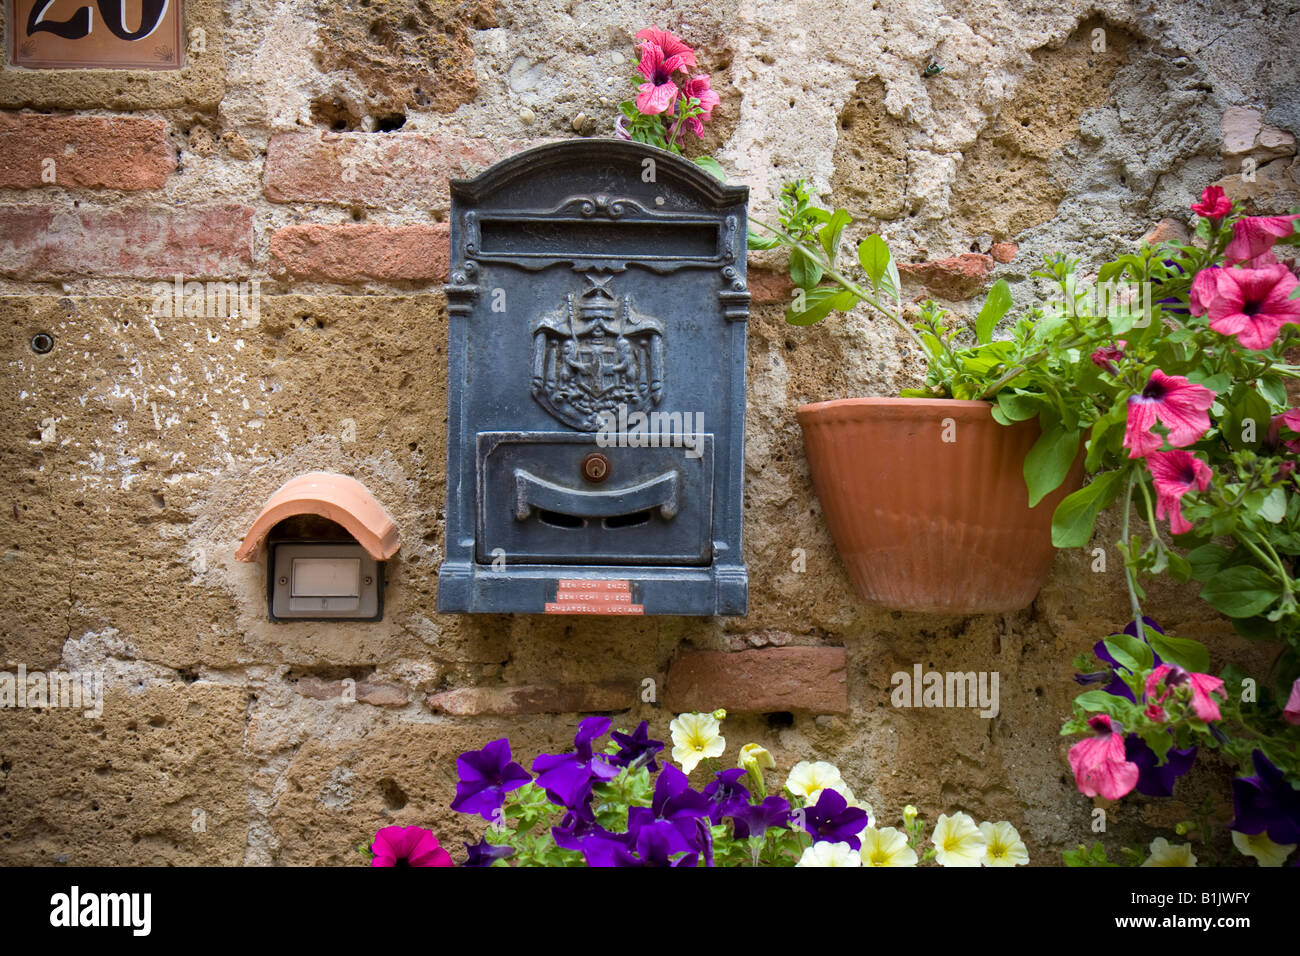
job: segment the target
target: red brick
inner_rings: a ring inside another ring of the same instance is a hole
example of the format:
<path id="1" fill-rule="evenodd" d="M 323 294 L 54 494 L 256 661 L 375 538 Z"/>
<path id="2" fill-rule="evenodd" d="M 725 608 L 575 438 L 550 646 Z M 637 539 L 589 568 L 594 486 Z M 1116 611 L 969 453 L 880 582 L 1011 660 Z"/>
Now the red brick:
<path id="1" fill-rule="evenodd" d="M 933 295 L 950 300 L 964 300 L 975 296 L 985 285 L 995 262 L 991 256 L 977 253 L 964 253 L 954 257 L 918 263 L 900 263 L 898 267 L 901 272 L 922 283 Z"/>
<path id="2" fill-rule="evenodd" d="M 372 281 L 397 282 L 427 282 L 446 281 L 449 267 L 449 232 L 446 222 L 397 226 L 358 224 L 333 225 L 309 224 L 282 227 L 270 239 L 270 252 L 275 274 L 327 282 L 360 283 Z"/>
<path id="3" fill-rule="evenodd" d="M 997 263 L 1007 264 L 1013 261 L 1018 253 L 1018 244 L 1011 242 L 994 242 L 990 249 L 990 255 Z"/>
<path id="4" fill-rule="evenodd" d="M 0 274 L 10 278 L 37 279 L 77 276 L 170 277 L 178 273 L 190 278 L 232 278 L 248 274 L 253 260 L 253 209 L 238 205 L 217 205 L 201 207 L 132 207 L 119 210 L 57 209 L 46 205 L 0 206 Z"/>
<path id="5" fill-rule="evenodd" d="M 165 121 L 144 118 L 54 115 L 6 112 L 0 114 L 0 188 L 37 188 L 49 185 L 75 188 L 137 190 L 161 188 L 176 165 L 175 152 L 168 141 Z M 44 181 L 45 159 L 53 159 L 54 183 Z"/>
<path id="6" fill-rule="evenodd" d="M 786 307 L 793 301 L 794 287 L 788 275 L 764 270 L 755 270 L 748 273 L 747 280 L 752 305 L 781 304 Z"/>
<path id="7" fill-rule="evenodd" d="M 725 710 L 741 712 L 803 711 L 818 714 L 848 713 L 845 650 L 841 647 L 794 647 L 774 647 L 736 652 L 686 650 L 679 653 L 670 666 L 664 700 L 665 707 L 674 712 Z"/>
<path id="8" fill-rule="evenodd" d="M 1141 238 L 1144 243 L 1155 246 L 1167 241 L 1172 241 L 1185 243 L 1189 241 L 1190 235 L 1186 225 L 1174 219 L 1166 218 L 1161 220 Z"/>
<path id="9" fill-rule="evenodd" d="M 280 202 L 326 202 L 395 209 L 440 207 L 449 203 L 448 179 L 471 176 L 528 144 L 510 141 L 497 143 L 436 133 L 343 133 L 304 131 L 278 134 L 269 141 L 265 163 L 263 187 L 266 198 Z"/>
<path id="10" fill-rule="evenodd" d="M 622 711 L 632 707 L 636 699 L 636 687 L 632 681 L 594 683 L 460 688 L 432 695 L 428 702 L 431 710 L 456 716 L 474 716 L 486 714 L 515 715 L 550 713 L 578 713 Z"/>
<path id="11" fill-rule="evenodd" d="M 403 706 L 409 702 L 407 691 L 401 686 L 389 684 L 378 684 L 366 682 L 358 682 L 355 687 L 356 701 L 377 706 Z"/>

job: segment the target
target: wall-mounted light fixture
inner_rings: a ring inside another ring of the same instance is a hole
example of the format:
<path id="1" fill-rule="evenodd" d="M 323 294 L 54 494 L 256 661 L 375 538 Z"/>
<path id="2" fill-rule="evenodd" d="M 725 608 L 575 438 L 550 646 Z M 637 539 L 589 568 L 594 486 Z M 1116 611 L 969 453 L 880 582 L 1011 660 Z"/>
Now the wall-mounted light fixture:
<path id="1" fill-rule="evenodd" d="M 273 620 L 349 619 L 378 621 L 382 616 L 384 562 L 396 553 L 400 544 L 396 525 L 360 482 L 347 476 L 314 471 L 289 480 L 270 497 L 235 553 L 238 561 L 256 561 L 264 540 L 267 546 L 267 596 L 269 617 Z"/>

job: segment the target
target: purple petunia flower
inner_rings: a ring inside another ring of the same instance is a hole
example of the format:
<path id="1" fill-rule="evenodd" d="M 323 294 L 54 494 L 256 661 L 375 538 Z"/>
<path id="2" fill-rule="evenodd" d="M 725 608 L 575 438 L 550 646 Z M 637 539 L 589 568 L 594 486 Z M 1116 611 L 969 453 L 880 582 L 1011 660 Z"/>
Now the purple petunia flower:
<path id="1" fill-rule="evenodd" d="M 1159 765 L 1156 753 L 1139 735 L 1131 733 L 1125 737 L 1125 758 L 1139 767 L 1139 777 L 1135 789 L 1144 795 L 1156 797 L 1171 797 L 1176 779 L 1190 770 L 1195 761 L 1198 750 L 1196 746 L 1183 750 L 1171 748 L 1167 753 L 1165 763 Z"/>
<path id="2" fill-rule="evenodd" d="M 1136 703 L 1133 693 L 1124 682 L 1112 669 L 1110 681 L 1103 690 L 1107 693 Z M 1093 650 L 1096 657 L 1115 668 L 1120 666 L 1106 649 L 1104 640 L 1095 643 Z M 1141 639 L 1145 642 L 1145 635 L 1138 635 L 1135 621 L 1130 621 L 1123 630 L 1124 634 Z M 1099 681 L 1098 674 L 1088 675 L 1076 675 L 1075 680 L 1081 684 Z M 1161 634 L 1165 633 L 1154 620 L 1144 616 L 1142 622 Z M 1159 666 L 1162 662 L 1158 655 L 1154 655 L 1154 666 Z"/>
<path id="3" fill-rule="evenodd" d="M 1255 749 L 1251 755 L 1257 775 L 1232 780 L 1235 814 L 1229 829 L 1248 835 L 1266 832 L 1269 839 L 1278 844 L 1300 844 L 1300 792 L 1287 782 L 1281 770 L 1271 763 L 1261 750 Z"/>
<path id="4" fill-rule="evenodd" d="M 602 754 L 594 754 L 592 742 L 604 734 L 610 726 L 610 719 L 602 717 L 588 717 L 581 722 L 574 740 L 576 752 L 561 754 L 541 754 L 533 761 L 532 770 L 537 774 L 536 783 L 544 789 L 552 802 L 578 812 L 584 811 L 590 798 L 593 781 L 605 781 L 617 776 L 620 771 Z"/>
<path id="5" fill-rule="evenodd" d="M 702 795 L 710 800 L 711 806 L 709 817 L 714 825 L 720 824 L 724 817 L 731 816 L 740 809 L 749 805 L 750 793 L 740 782 L 746 775 L 744 768 L 738 768 L 716 772 L 714 780 L 703 789 Z"/>
<path id="6" fill-rule="evenodd" d="M 763 837 L 770 828 L 788 828 L 791 809 L 789 803 L 783 796 L 771 795 L 757 805 L 746 804 L 732 815 L 734 834 L 736 838 L 742 840 L 751 837 Z"/>
<path id="7" fill-rule="evenodd" d="M 651 773 L 658 773 L 659 766 L 655 758 L 658 753 L 664 749 L 664 742 L 648 738 L 648 725 L 646 721 L 642 721 L 631 735 L 616 731 L 611 734 L 611 739 L 620 746 L 618 752 L 609 757 L 610 762 L 620 767 L 646 766 Z"/>
<path id="8" fill-rule="evenodd" d="M 698 850 L 680 851 L 677 840 L 678 832 L 672 824 L 665 821 L 653 821 L 638 830 L 630 847 L 621 840 L 597 837 L 588 838 L 581 847 L 589 867 L 693 867 L 698 865 Z"/>
<path id="9" fill-rule="evenodd" d="M 508 739 L 502 738 L 486 745 L 482 750 L 463 753 L 457 760 L 459 778 L 455 797 L 451 804 L 451 809 L 465 813 L 475 813 L 490 821 L 495 819 L 506 794 L 529 783 L 531 779 L 525 768 L 511 760 L 511 752 Z"/>
<path id="10" fill-rule="evenodd" d="M 467 861 L 461 866 L 468 867 L 490 867 L 496 860 L 510 857 L 515 851 L 512 847 L 489 844 L 485 837 L 477 844 L 464 843 L 468 854 Z"/>
<path id="11" fill-rule="evenodd" d="M 579 810 L 571 810 L 551 832 L 556 845 L 564 849 L 575 850 L 582 850 L 584 842 L 590 838 L 623 838 L 623 834 L 612 834 L 597 823 L 588 808 L 584 807 Z"/>
<path id="12" fill-rule="evenodd" d="M 818 842 L 847 842 L 854 851 L 860 849 L 859 833 L 868 826 L 869 816 L 868 811 L 855 807 L 848 807 L 845 797 L 835 790 L 827 788 L 822 791 L 815 806 L 804 808 L 804 828 Z"/>
<path id="13" fill-rule="evenodd" d="M 667 764 L 657 779 L 651 807 L 633 807 L 628 810 L 628 832 L 633 833 L 659 822 L 671 823 L 678 836 L 674 843 L 678 851 L 689 849 L 697 852 L 704 849 L 696 820 L 709 817 L 711 803 L 708 798 L 690 788 L 688 776 L 675 767 Z"/>

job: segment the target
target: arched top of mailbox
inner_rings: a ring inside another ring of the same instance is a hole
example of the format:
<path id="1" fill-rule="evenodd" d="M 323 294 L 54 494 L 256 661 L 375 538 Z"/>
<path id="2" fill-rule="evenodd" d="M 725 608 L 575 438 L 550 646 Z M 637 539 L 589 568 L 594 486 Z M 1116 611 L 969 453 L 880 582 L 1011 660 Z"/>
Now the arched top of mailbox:
<path id="1" fill-rule="evenodd" d="M 379 503 L 359 481 L 347 476 L 323 472 L 312 472 L 295 477 L 280 487 L 268 500 L 235 553 L 239 561 L 254 561 L 261 544 L 273 527 L 285 519 L 301 515 L 316 515 L 337 523 L 349 532 L 371 557 L 377 560 L 387 560 L 399 550 L 398 528 Z"/>
<path id="2" fill-rule="evenodd" d="M 614 139 L 576 139 L 541 145 L 515 154 L 493 165 L 473 179 L 450 181 L 451 193 L 459 200 L 479 204 L 498 191 L 523 181 L 548 178 L 558 168 L 572 171 L 594 163 L 611 161 L 630 164 L 639 173 L 643 160 L 654 159 L 656 177 L 707 206 L 719 209 L 748 202 L 748 186 L 725 184 L 696 164 L 673 153 L 641 143 Z"/>

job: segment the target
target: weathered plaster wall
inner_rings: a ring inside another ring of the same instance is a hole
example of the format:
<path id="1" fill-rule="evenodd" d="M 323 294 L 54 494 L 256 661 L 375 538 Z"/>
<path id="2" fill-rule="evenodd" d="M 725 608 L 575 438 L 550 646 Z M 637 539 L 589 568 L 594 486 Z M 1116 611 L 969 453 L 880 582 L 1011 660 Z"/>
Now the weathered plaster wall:
<path id="1" fill-rule="evenodd" d="M 1034 295 L 1028 274 L 1043 253 L 1060 248 L 1093 260 L 1132 244 L 1216 179 L 1264 213 L 1298 202 L 1297 2 L 1169 2 L 692 2 L 668 4 L 381 0 L 202 3 L 208 42 L 183 79 L 1 73 L 0 234 L 0 448 L 1 668 L 105 670 L 110 688 L 98 719 L 59 710 L 0 710 L 0 860 L 11 863 L 355 863 L 353 848 L 386 823 L 433 825 L 450 844 L 473 824 L 449 812 L 458 752 L 508 734 L 523 756 L 563 746 L 580 710 L 614 711 L 621 726 L 646 718 L 662 737 L 672 713 L 671 661 L 686 648 L 718 651 L 716 694 L 741 701 L 726 727 L 729 743 L 763 742 L 785 769 L 802 757 L 828 758 L 878 811 L 893 818 L 904 803 L 1014 822 L 1036 862 L 1057 862 L 1059 849 L 1090 838 L 1091 804 L 1074 791 L 1057 731 L 1074 691 L 1069 660 L 1122 622 L 1126 607 L 1116 554 L 1103 575 L 1085 554 L 1059 554 L 1050 581 L 1030 610 L 998 617 L 950 618 L 875 611 L 855 598 L 820 518 L 792 411 L 804 400 L 897 392 L 923 373 L 904 342 L 860 313 L 805 331 L 783 324 L 784 284 L 753 258 L 745 532 L 753 595 L 748 618 L 608 620 L 438 616 L 434 608 L 444 509 L 446 176 L 470 174 L 532 140 L 608 131 L 632 68 L 630 34 L 654 22 L 694 42 L 724 96 L 707 143 L 765 214 L 782 179 L 803 175 L 863 217 L 857 232 L 880 230 L 934 294 L 969 297 L 998 275 L 1013 280 L 1019 301 Z M 399 523 L 403 546 L 389 566 L 385 620 L 376 624 L 268 623 L 264 613 L 264 567 L 235 563 L 232 553 L 268 495 L 292 475 L 319 468 L 355 475 Z M 890 674 L 918 663 L 928 669 L 1000 672 L 1001 715 L 890 707 Z M 846 665 L 799 689 L 775 713 L 743 683 L 742 649 L 805 648 L 844 647 Z M 187 318 L 153 315 L 152 283 L 174 276 L 262 280 L 260 310 Z M 1161 589 L 1150 608 L 1163 623 L 1239 656 L 1251 653 L 1181 591 Z M 1114 841 L 1147 839 L 1201 796 L 1193 785 L 1177 804 L 1129 800 L 1110 814 Z M 51 186 L 39 177 L 46 155 L 64 170 Z M 49 355 L 28 348 L 41 330 L 56 341 Z M 1259 168 L 1253 183 L 1233 174 L 1246 158 Z M 658 702 L 640 700 L 643 679 L 656 680 Z"/>

